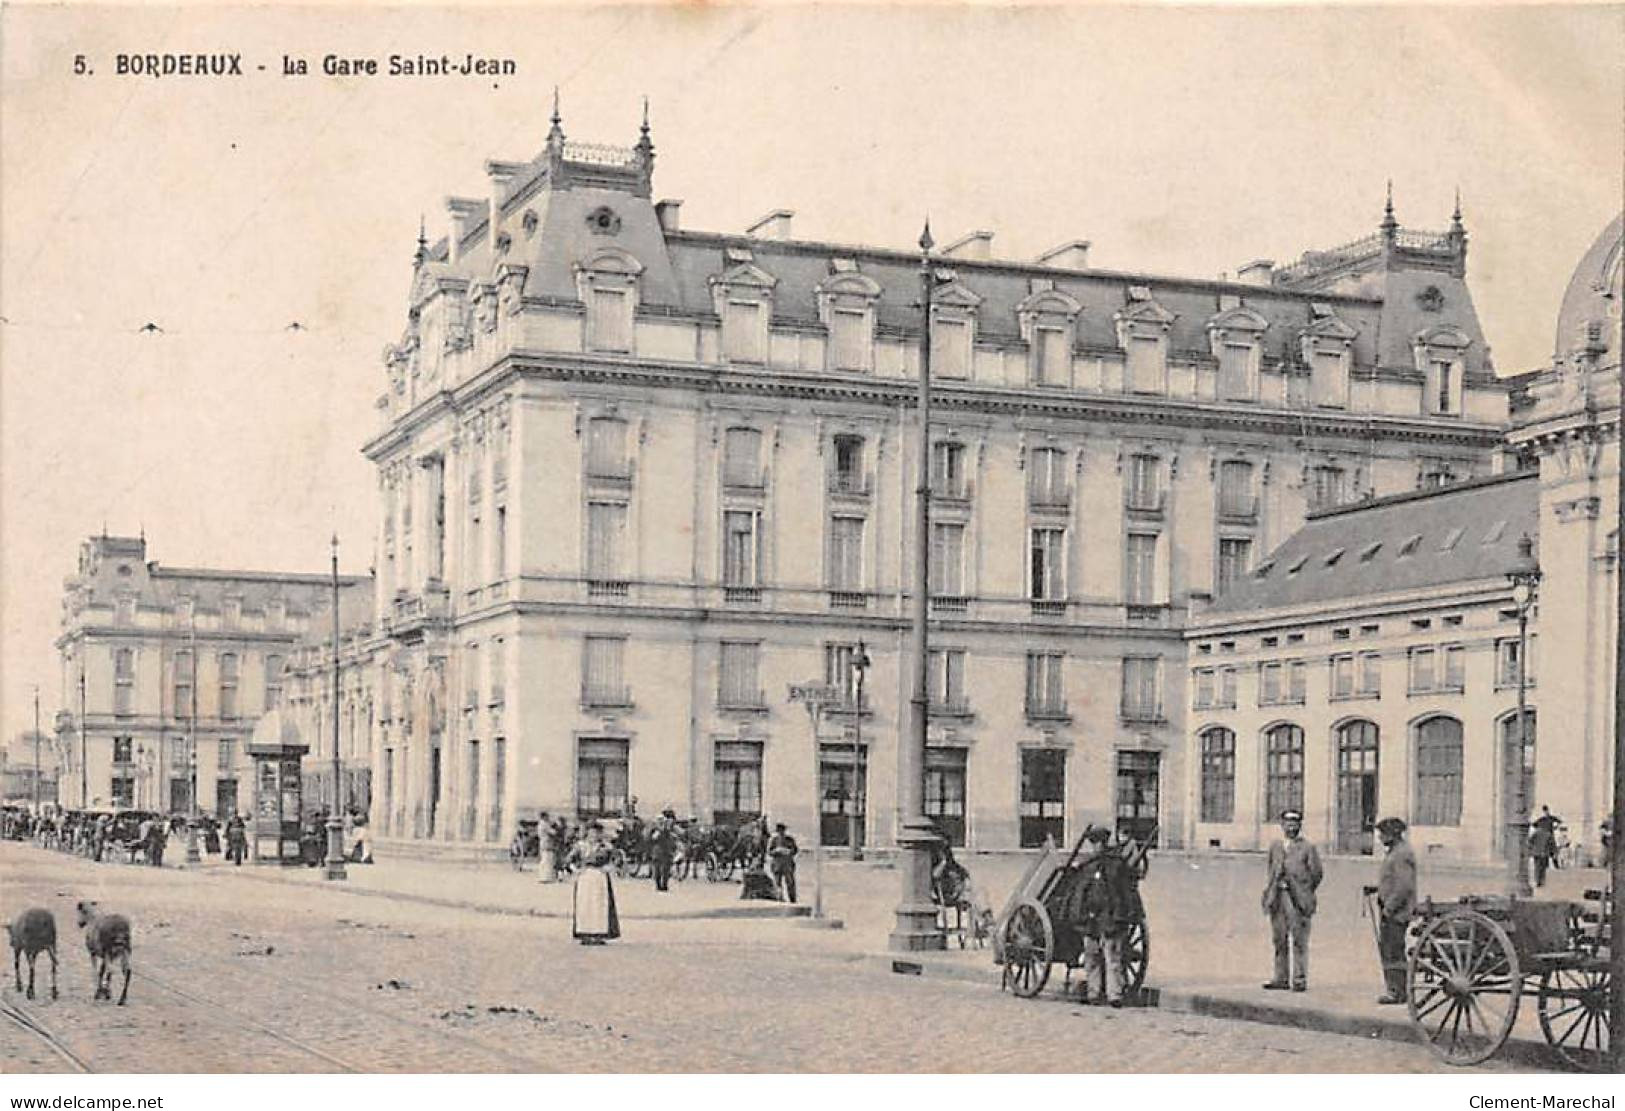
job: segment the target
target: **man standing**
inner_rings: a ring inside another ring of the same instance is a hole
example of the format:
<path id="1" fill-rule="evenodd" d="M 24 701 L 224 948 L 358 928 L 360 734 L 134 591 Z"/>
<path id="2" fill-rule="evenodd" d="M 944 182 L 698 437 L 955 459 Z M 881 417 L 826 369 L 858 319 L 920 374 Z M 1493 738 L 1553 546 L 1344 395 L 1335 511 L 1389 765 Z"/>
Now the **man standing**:
<path id="1" fill-rule="evenodd" d="M 1276 840 L 1269 849 L 1267 882 L 1261 900 L 1264 912 L 1270 917 L 1274 952 L 1274 973 L 1272 979 L 1262 986 L 1267 990 L 1307 991 L 1308 944 L 1311 920 L 1316 908 L 1316 892 L 1324 874 L 1316 847 L 1301 836 L 1302 814 L 1296 809 L 1283 811 L 1280 821 L 1285 840 Z"/>
<path id="2" fill-rule="evenodd" d="M 649 836 L 649 847 L 651 858 L 652 873 L 656 890 L 662 892 L 668 891 L 678 841 L 675 812 L 668 807 L 654 824 Z"/>
<path id="3" fill-rule="evenodd" d="M 786 902 L 797 903 L 796 872 L 796 857 L 799 850 L 795 839 L 788 833 L 785 823 L 776 823 L 774 836 L 768 841 L 767 850 L 775 883 L 782 891 Z"/>
<path id="4" fill-rule="evenodd" d="M 1109 845 L 1111 830 L 1092 825 L 1083 835 L 1091 844 L 1091 854 L 1082 864 L 1071 913 L 1083 936 L 1084 976 L 1084 1004 L 1089 1005 L 1109 1004 L 1112 1008 L 1121 1007 L 1123 995 L 1122 942 L 1129 912 L 1129 887 L 1126 864 L 1117 849 Z"/>
<path id="5" fill-rule="evenodd" d="M 1406 822 L 1396 817 L 1388 817 L 1377 823 L 1376 829 L 1387 853 L 1381 865 L 1376 893 L 1379 916 L 1378 931 L 1378 946 L 1385 984 L 1385 992 L 1376 1002 L 1386 1005 L 1406 1003 L 1407 964 L 1406 959 L 1406 931 L 1417 899 L 1417 867 L 1414 852 L 1405 839 Z"/>

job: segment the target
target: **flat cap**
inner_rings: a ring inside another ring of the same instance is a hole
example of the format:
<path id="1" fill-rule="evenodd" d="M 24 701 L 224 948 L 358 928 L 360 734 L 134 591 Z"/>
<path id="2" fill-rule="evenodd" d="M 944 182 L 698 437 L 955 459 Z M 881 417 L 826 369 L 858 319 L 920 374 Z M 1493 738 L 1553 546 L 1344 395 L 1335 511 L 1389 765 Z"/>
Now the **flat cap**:
<path id="1" fill-rule="evenodd" d="M 1284 822 L 1290 820 L 1303 821 L 1303 815 L 1301 811 L 1296 809 L 1288 809 L 1281 812 L 1280 820 Z"/>
<path id="2" fill-rule="evenodd" d="M 1406 821 L 1397 817 L 1387 817 L 1376 823 L 1376 828 L 1379 833 L 1391 834 L 1404 832 L 1407 828 Z"/>

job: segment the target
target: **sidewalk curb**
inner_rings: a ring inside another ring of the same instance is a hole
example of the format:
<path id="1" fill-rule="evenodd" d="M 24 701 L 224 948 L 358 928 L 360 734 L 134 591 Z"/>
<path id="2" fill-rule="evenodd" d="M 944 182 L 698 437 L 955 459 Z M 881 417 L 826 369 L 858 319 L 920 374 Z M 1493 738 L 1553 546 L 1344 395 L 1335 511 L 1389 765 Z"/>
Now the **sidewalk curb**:
<path id="1" fill-rule="evenodd" d="M 283 878 L 279 873 L 242 871 L 224 873 L 234 878 L 275 885 L 310 888 L 359 896 L 392 900 L 503 916 L 569 920 L 570 912 L 517 907 L 412 893 L 336 884 L 330 886 L 310 881 Z M 810 917 L 811 907 L 794 904 L 767 904 L 756 906 L 728 906 L 705 908 L 689 912 L 639 913 L 619 912 L 618 918 L 630 921 L 669 921 L 723 919 L 793 919 Z M 212 870 L 203 875 L 221 875 Z"/>
<path id="2" fill-rule="evenodd" d="M 1382 1018 L 1339 1013 L 1324 1009 L 1287 1007 L 1201 991 L 1174 987 L 1146 987 L 1146 1005 L 1163 1011 L 1294 1028 L 1314 1032 L 1416 1045 L 1423 1045 L 1408 1018 Z M 988 965 L 940 958 L 927 954 L 868 953 L 861 959 L 875 971 L 899 975 L 915 975 L 984 985 L 999 990 L 998 970 L 988 950 Z M 1493 1059 L 1547 1071 L 1562 1067 L 1544 1042 L 1512 1036 Z M 1042 998 L 1059 998 L 1048 986 Z"/>

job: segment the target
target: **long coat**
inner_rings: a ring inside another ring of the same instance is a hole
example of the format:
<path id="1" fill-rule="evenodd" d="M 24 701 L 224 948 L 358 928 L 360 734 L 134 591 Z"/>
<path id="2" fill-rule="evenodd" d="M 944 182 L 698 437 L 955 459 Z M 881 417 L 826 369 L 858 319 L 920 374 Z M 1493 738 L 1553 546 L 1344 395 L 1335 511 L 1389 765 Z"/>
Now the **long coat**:
<path id="1" fill-rule="evenodd" d="M 1417 896 L 1417 865 L 1414 852 L 1408 843 L 1401 839 L 1389 850 L 1380 867 L 1377 898 L 1384 918 L 1408 921 L 1414 909 Z"/>
<path id="2" fill-rule="evenodd" d="M 1268 858 L 1268 876 L 1261 900 L 1265 914 L 1273 913 L 1281 889 L 1284 885 L 1298 914 L 1305 918 L 1312 916 L 1317 908 L 1316 891 L 1323 877 L 1323 871 L 1318 852 L 1313 844 L 1300 836 L 1290 840 L 1278 840 L 1271 845 Z"/>

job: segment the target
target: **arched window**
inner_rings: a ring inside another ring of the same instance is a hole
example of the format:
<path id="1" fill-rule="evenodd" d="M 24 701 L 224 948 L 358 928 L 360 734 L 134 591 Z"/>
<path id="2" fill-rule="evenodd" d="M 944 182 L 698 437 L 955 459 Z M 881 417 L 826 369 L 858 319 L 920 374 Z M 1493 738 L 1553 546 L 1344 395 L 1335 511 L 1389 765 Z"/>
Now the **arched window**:
<path id="1" fill-rule="evenodd" d="M 1302 810 L 1304 778 L 1304 734 L 1302 728 L 1289 722 L 1271 727 L 1266 734 L 1266 815 L 1271 820 L 1278 819 L 1281 813 L 1288 809 Z"/>
<path id="2" fill-rule="evenodd" d="M 1234 816 L 1235 733 L 1229 729 L 1215 726 L 1201 733 L 1201 820 L 1205 822 L 1231 822 Z"/>
<path id="3" fill-rule="evenodd" d="M 1461 723 L 1452 717 L 1439 716 L 1422 721 L 1416 728 L 1416 793 L 1415 824 L 1421 826 L 1456 826 L 1460 824 L 1462 804 L 1463 734 Z"/>

